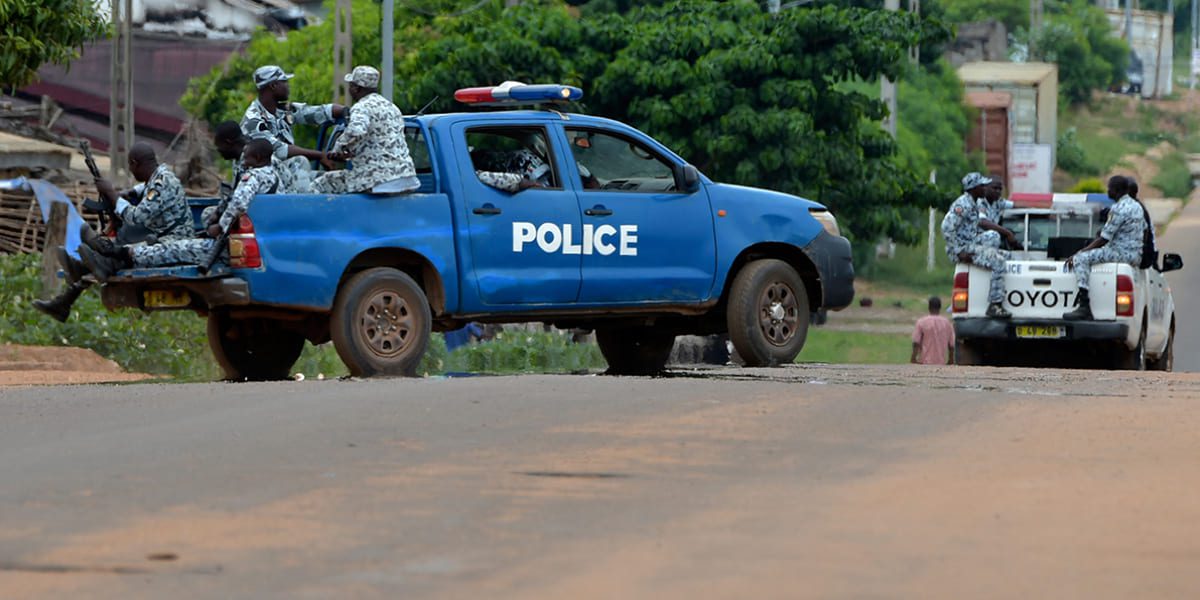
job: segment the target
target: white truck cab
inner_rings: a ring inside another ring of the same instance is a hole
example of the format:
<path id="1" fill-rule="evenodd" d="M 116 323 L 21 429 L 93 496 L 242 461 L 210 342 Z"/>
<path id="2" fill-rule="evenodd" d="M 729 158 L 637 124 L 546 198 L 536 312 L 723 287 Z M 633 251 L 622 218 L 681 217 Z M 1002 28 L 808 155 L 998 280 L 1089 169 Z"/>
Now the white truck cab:
<path id="1" fill-rule="evenodd" d="M 1162 262 L 1144 270 L 1127 264 L 1110 263 L 1093 265 L 1089 283 L 1093 320 L 1068 322 L 1061 317 L 1076 306 L 1078 290 L 1073 273 L 1065 266 L 1065 260 L 1094 239 L 1101 227 L 1100 211 L 1113 203 L 1106 196 L 1095 194 L 1057 194 L 1017 204 L 1003 214 L 1002 224 L 1024 242 L 1025 250 L 1013 250 L 1005 278 L 1004 307 L 1013 314 L 1011 319 L 986 318 L 990 271 L 973 265 L 957 264 L 951 303 L 957 341 L 956 360 L 959 364 L 1050 366 L 1171 370 L 1173 366 L 1174 304 L 1164 273 L 1183 267 L 1179 255 L 1164 255 Z"/>

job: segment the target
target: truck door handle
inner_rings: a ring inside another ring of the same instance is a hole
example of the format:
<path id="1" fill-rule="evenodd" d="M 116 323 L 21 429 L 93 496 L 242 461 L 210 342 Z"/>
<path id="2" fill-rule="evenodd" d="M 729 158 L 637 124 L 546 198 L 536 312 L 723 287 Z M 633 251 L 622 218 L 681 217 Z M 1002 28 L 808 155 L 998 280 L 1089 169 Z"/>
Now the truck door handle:
<path id="1" fill-rule="evenodd" d="M 484 215 L 497 215 L 502 213 L 501 209 L 496 207 L 489 203 L 473 210 L 473 214 Z"/>
<path id="2" fill-rule="evenodd" d="M 592 208 L 584 210 L 584 214 L 588 216 L 608 216 L 613 214 L 613 211 L 604 207 L 601 205 L 597 205 Z"/>

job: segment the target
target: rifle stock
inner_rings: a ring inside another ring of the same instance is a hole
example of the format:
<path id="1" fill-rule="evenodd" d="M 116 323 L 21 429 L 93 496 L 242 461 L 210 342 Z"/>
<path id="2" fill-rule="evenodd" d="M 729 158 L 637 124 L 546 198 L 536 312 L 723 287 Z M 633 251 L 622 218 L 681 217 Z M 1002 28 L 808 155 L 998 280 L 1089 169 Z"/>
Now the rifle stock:
<path id="1" fill-rule="evenodd" d="M 228 242 L 229 235 L 229 231 L 224 231 L 216 238 L 215 243 L 211 251 L 202 264 L 198 265 L 198 272 L 202 275 L 206 275 L 219 258 L 221 254 Z"/>

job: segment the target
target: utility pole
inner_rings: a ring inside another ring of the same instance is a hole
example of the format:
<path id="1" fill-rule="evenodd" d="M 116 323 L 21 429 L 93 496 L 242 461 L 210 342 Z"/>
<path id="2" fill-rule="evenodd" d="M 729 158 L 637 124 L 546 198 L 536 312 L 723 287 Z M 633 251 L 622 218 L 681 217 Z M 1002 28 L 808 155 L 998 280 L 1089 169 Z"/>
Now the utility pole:
<path id="1" fill-rule="evenodd" d="M 350 105 L 348 87 L 344 80 L 344 75 L 348 73 L 353 69 L 352 60 L 352 17 L 350 0 L 337 0 L 334 9 L 334 43 L 333 102 Z"/>
<path id="2" fill-rule="evenodd" d="M 1189 89 L 1195 89 L 1197 72 L 1200 71 L 1200 36 L 1198 30 L 1200 27 L 1200 4 L 1195 0 L 1191 0 L 1191 74 L 1189 82 Z"/>
<path id="3" fill-rule="evenodd" d="M 1044 15 L 1044 9 L 1043 0 L 1030 0 L 1030 19 L 1027 61 L 1032 62 L 1035 56 L 1036 36 L 1042 30 Z"/>
<path id="4" fill-rule="evenodd" d="M 382 72 L 381 91 L 383 96 L 389 100 L 393 100 L 394 54 L 394 43 L 393 39 L 394 27 L 394 0 L 383 0 L 382 5 L 382 55 L 381 68 Z"/>
<path id="5" fill-rule="evenodd" d="M 132 79 L 132 44 L 131 40 L 132 24 L 132 0 L 112 0 L 113 35 L 111 53 L 110 130 L 110 143 L 109 152 L 110 162 L 109 177 L 116 185 L 124 185 L 128 173 L 128 153 L 134 138 L 134 105 Z"/>
<path id="6" fill-rule="evenodd" d="M 884 102 L 888 109 L 888 115 L 883 124 L 885 130 L 894 138 L 897 133 L 897 115 L 896 84 L 886 77 L 881 77 L 881 101 Z M 884 0 L 884 6 L 885 10 L 894 12 L 899 10 L 899 0 Z"/>

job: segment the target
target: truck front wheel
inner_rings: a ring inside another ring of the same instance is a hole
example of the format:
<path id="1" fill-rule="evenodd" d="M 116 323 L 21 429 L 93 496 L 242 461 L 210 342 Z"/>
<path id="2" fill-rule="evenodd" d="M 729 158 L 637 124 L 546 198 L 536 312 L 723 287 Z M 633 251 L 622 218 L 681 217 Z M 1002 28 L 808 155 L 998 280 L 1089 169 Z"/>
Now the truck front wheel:
<path id="1" fill-rule="evenodd" d="M 286 328 L 282 322 L 270 319 L 233 319 L 226 311 L 214 311 L 208 316 L 207 333 L 210 347 L 227 380 L 236 381 L 262 381 L 287 379 L 290 370 L 302 352 L 305 340 L 301 333 Z"/>
<path id="2" fill-rule="evenodd" d="M 639 328 L 631 327 L 612 326 L 596 328 L 596 339 L 601 351 L 609 366 L 607 373 L 613 375 L 652 375 L 663 371 L 674 345 L 675 336 L 647 327 Z"/>
<path id="3" fill-rule="evenodd" d="M 764 259 L 749 263 L 736 276 L 731 287 L 728 305 L 727 322 L 730 340 L 747 367 L 774 366 L 793 362 L 805 343 L 810 319 L 810 307 L 805 285 L 797 272 L 785 262 L 774 259 Z"/>
<path id="4" fill-rule="evenodd" d="M 399 270 L 388 268 L 372 268 L 356 274 L 347 281 L 339 292 L 334 305 L 330 330 L 334 347 L 353 376 L 415 376 L 431 335 L 431 312 L 424 292 L 412 278 Z"/>

